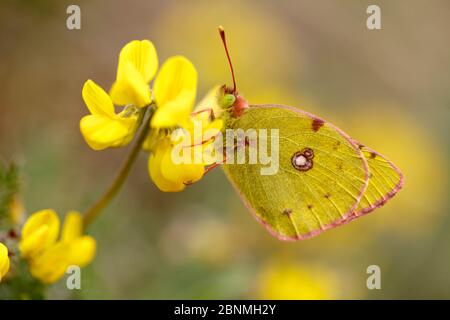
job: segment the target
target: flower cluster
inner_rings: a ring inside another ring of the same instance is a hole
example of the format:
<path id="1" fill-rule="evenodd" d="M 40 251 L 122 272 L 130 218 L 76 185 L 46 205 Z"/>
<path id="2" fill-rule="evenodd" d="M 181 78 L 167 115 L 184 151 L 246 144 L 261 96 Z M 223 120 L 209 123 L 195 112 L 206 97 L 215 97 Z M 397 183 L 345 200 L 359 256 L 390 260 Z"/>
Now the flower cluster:
<path id="1" fill-rule="evenodd" d="M 81 214 L 73 210 L 67 214 L 59 238 L 60 228 L 60 221 L 54 210 L 46 209 L 37 212 L 31 215 L 23 226 L 19 246 L 22 257 L 28 262 L 31 274 L 45 284 L 52 283 L 60 279 L 65 273 L 68 267 L 72 265 L 83 267 L 90 263 L 94 259 L 96 248 L 96 240 L 90 236 L 83 235 L 83 224 Z"/>
<path id="2" fill-rule="evenodd" d="M 148 167 L 150 177 L 159 189 L 166 192 L 174 192 L 183 190 L 185 186 L 199 180 L 204 175 L 205 167 L 210 164 L 206 162 L 184 163 L 177 163 L 173 161 L 172 152 L 175 145 L 180 142 L 184 135 L 188 135 L 195 121 L 202 121 L 204 130 L 212 129 L 221 130 L 222 126 L 222 120 L 212 121 L 212 117 L 199 116 L 202 113 L 192 114 L 195 101 L 197 86 L 197 71 L 189 60 L 181 56 L 170 57 L 161 67 L 153 82 L 153 88 L 150 90 L 150 84 L 158 69 L 158 57 L 153 44 L 147 40 L 134 40 L 124 46 L 119 56 L 116 80 L 113 84 L 108 94 L 91 80 L 86 81 L 82 93 L 83 98 L 91 114 L 82 118 L 80 122 L 80 129 L 88 145 L 95 150 L 101 150 L 107 148 L 125 146 L 131 141 L 143 119 L 145 109 L 150 107 L 153 111 L 149 123 L 150 131 L 142 148 L 150 152 Z M 192 148 L 192 154 L 203 151 L 206 140 L 202 138 L 201 144 L 191 139 L 189 145 L 184 148 Z M 120 112 L 116 114 L 114 105 L 124 107 Z M 174 131 L 178 131 L 176 135 L 172 135 Z"/>
<path id="3" fill-rule="evenodd" d="M 148 40 L 130 42 L 123 47 L 119 55 L 116 78 L 108 93 L 91 79 L 85 82 L 82 91 L 82 97 L 90 113 L 80 119 L 80 130 L 87 144 L 94 150 L 123 147 L 131 142 L 142 125 L 140 133 L 132 153 L 141 149 L 149 152 L 148 169 L 150 177 L 159 189 L 166 192 L 177 192 L 202 178 L 206 168 L 214 163 L 214 157 L 205 157 L 205 152 L 210 154 L 215 137 L 222 130 L 223 120 L 214 118 L 213 110 L 202 110 L 198 107 L 194 110 L 197 87 L 197 71 L 189 60 L 181 56 L 174 56 L 167 59 L 158 71 L 158 58 L 154 45 Z M 72 264 L 83 268 L 93 260 L 96 250 L 96 240 L 90 236 L 82 234 L 89 218 L 96 215 L 96 206 L 91 211 L 87 211 L 84 220 L 80 213 L 74 211 L 67 213 L 61 229 L 59 217 L 54 210 L 47 209 L 36 212 L 27 219 L 18 238 L 18 248 L 22 259 L 28 264 L 31 275 L 45 284 L 53 283 L 60 279 Z M 11 254 L 5 245 L 0 242 L 0 281 L 6 275 L 16 259 L 10 260 L 10 255 L 15 255 L 15 248 Z M 185 160 L 180 162 L 175 154 L 181 150 Z"/>

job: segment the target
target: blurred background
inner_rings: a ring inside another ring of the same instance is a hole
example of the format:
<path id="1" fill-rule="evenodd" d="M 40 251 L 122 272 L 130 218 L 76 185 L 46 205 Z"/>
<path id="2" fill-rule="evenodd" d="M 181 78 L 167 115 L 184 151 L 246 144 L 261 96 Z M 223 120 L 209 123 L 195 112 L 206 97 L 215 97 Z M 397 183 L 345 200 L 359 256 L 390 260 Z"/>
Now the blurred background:
<path id="1" fill-rule="evenodd" d="M 402 169 L 406 178 L 404 189 L 384 207 L 369 215 L 309 240 L 292 243 L 279 241 L 268 234 L 249 214 L 219 168 L 180 194 L 161 193 L 150 181 L 147 171 L 147 155 L 142 153 L 121 193 L 88 231 L 98 242 L 98 257 L 82 272 L 82 290 L 73 293 L 64 288 L 64 280 L 50 288 L 49 298 L 143 299 L 192 298 L 228 299 L 243 298 L 336 298 L 349 299 L 450 298 L 450 222 L 448 194 L 449 173 L 450 49 L 448 34 L 450 27 L 450 5 L 448 1 L 364 1 L 358 0 L 328 1 L 165 1 L 159 0 L 111 1 L 1 0 L 0 7 L 0 152 L 2 161 L 14 160 L 21 166 L 23 183 L 23 204 L 28 214 L 46 207 L 55 208 L 61 216 L 71 209 L 85 210 L 109 185 L 127 151 L 123 149 L 94 152 L 85 143 L 79 131 L 79 119 L 88 112 L 80 96 L 84 80 L 91 78 L 107 89 L 114 81 L 118 54 L 123 45 L 132 39 L 149 39 L 155 43 L 161 63 L 170 55 L 181 54 L 192 60 L 199 72 L 199 99 L 213 85 L 231 82 L 227 63 L 217 31 L 219 23 L 226 28 L 240 92 L 252 103 L 275 103 L 292 105 L 317 114 L 340 127 L 354 138 L 384 154 Z M 381 6 L 382 30 L 369 31 L 366 27 L 366 8 L 370 3 Z M 67 30 L 66 9 L 72 3 L 81 7 L 81 30 Z M 380 265 L 382 290 L 367 290 L 367 266 Z"/>

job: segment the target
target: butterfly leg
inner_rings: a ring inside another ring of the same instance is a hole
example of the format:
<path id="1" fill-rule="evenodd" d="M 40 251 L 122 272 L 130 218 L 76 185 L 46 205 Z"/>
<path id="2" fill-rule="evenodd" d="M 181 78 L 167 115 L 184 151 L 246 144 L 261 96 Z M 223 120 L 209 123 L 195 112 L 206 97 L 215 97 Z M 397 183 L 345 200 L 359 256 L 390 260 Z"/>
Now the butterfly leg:
<path id="1" fill-rule="evenodd" d="M 212 136 L 207 139 L 203 140 L 199 142 L 188 145 L 183 146 L 183 148 L 190 148 L 206 144 L 207 143 L 215 140 L 215 139 L 219 134 L 219 133 L 216 135 Z"/>
<path id="2" fill-rule="evenodd" d="M 191 116 L 194 116 L 205 112 L 209 112 L 210 113 L 209 116 L 210 121 L 214 121 L 215 120 L 215 116 L 214 112 L 212 108 L 207 108 L 205 109 L 204 109 L 191 113 Z M 218 134 L 200 142 L 192 144 L 188 146 L 184 146 L 187 147 L 193 147 L 205 144 L 206 143 L 212 141 L 216 138 L 219 133 Z"/>
<path id="3" fill-rule="evenodd" d="M 224 149 L 223 151 L 223 160 L 219 162 L 216 162 L 208 166 L 205 171 L 205 174 L 209 172 L 218 166 L 223 164 L 226 163 L 227 159 L 227 153 Z M 244 145 L 247 146 L 248 146 L 248 140 L 244 141 Z M 236 144 L 233 149 L 235 152 L 238 147 Z"/>
<path id="4" fill-rule="evenodd" d="M 215 120 L 215 116 L 214 112 L 212 108 L 208 108 L 204 109 L 194 112 L 191 113 L 191 116 L 193 116 L 206 112 L 210 112 L 209 117 L 211 121 Z"/>
<path id="5" fill-rule="evenodd" d="M 220 162 L 216 162 L 208 166 L 207 167 L 205 170 L 204 174 L 206 174 L 218 166 L 226 162 L 226 156 L 224 156 L 223 160 Z"/>

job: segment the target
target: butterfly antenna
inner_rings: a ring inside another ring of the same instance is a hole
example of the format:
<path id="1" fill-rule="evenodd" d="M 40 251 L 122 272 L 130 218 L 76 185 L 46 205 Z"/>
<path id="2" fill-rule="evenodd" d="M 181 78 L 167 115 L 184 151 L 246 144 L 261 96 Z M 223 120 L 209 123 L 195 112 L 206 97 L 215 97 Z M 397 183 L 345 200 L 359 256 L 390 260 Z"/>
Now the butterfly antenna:
<path id="1" fill-rule="evenodd" d="M 230 56 L 226 40 L 224 27 L 220 26 L 218 28 L 226 53 L 227 57 L 231 72 L 233 83 L 233 93 L 236 93 L 237 87 L 236 88 L 236 83 L 234 71 Z"/>

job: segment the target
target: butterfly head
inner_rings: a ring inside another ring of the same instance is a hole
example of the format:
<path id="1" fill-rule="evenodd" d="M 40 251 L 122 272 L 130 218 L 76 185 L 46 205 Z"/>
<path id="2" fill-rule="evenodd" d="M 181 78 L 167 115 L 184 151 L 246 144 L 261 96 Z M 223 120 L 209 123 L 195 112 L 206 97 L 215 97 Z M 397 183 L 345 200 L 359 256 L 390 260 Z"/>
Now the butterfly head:
<path id="1" fill-rule="evenodd" d="M 244 112 L 247 107 L 248 109 L 248 104 L 246 100 L 242 96 L 238 94 L 237 89 L 234 71 L 226 41 L 225 32 L 224 28 L 221 26 L 219 26 L 219 33 L 221 37 L 225 50 L 230 68 L 231 73 L 233 82 L 233 87 L 231 88 L 225 85 L 221 89 L 221 95 L 219 103 L 222 108 L 226 110 L 230 110 L 232 117 L 237 118 L 241 116 Z"/>
<path id="2" fill-rule="evenodd" d="M 248 102 L 240 95 L 224 85 L 222 91 L 221 97 L 219 103 L 224 110 L 228 110 L 233 118 L 239 118 L 244 112 L 248 107 Z"/>

